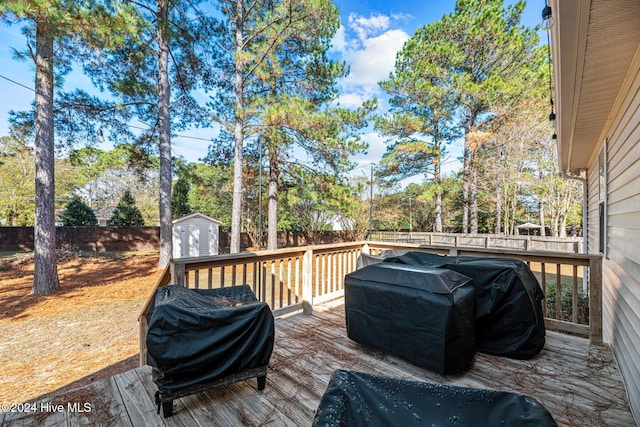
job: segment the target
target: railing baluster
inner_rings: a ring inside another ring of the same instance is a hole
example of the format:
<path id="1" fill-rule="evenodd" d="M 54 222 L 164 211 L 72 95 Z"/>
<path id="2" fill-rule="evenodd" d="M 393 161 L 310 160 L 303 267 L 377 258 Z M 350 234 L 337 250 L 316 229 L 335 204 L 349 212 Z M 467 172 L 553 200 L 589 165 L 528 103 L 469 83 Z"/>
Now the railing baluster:
<path id="1" fill-rule="evenodd" d="M 288 257 L 287 262 L 287 304 L 288 306 L 292 304 L 292 289 L 291 291 L 292 283 L 292 274 L 291 270 L 292 264 L 292 259 Z"/>
<path id="2" fill-rule="evenodd" d="M 258 263 L 253 262 L 253 267 L 253 275 L 252 273 L 253 279 L 252 286 L 254 294 L 257 296 L 258 300 L 261 300 L 261 297 L 259 287 L 259 268 Z"/>
<path id="3" fill-rule="evenodd" d="M 578 268 L 575 264 L 573 267 L 572 286 L 572 321 L 577 324 L 579 319 L 578 316 L 578 285 L 577 274 Z"/>
<path id="4" fill-rule="evenodd" d="M 261 287 L 262 301 L 264 302 L 268 302 L 266 289 L 267 289 L 266 285 L 267 277 L 267 266 L 266 261 L 261 263 L 261 269 L 260 267 L 261 275 Z"/>
<path id="5" fill-rule="evenodd" d="M 247 284 L 247 264 L 242 264 L 242 285 Z"/>
<path id="6" fill-rule="evenodd" d="M 236 286 L 236 276 L 237 266 L 233 264 L 232 269 L 231 286 Z"/>
<path id="7" fill-rule="evenodd" d="M 541 262 L 541 277 L 543 294 L 545 298 L 543 306 L 543 314 L 545 318 L 547 315 L 547 302 L 546 298 L 547 294 L 546 270 L 546 264 L 545 262 Z"/>
<path id="8" fill-rule="evenodd" d="M 301 294 L 301 286 L 299 273 L 300 265 L 300 258 L 296 256 L 295 261 L 295 290 L 294 294 L 295 298 L 295 303 L 299 302 L 302 295 Z"/>
<path id="9" fill-rule="evenodd" d="M 315 275 L 314 280 L 315 284 L 315 288 L 313 296 L 317 296 L 316 297 L 320 295 L 320 290 L 321 264 L 320 255 L 316 255 L 314 256 L 315 262 Z"/>
<path id="10" fill-rule="evenodd" d="M 276 280 L 275 267 L 275 261 L 271 261 L 271 269 L 270 267 L 271 273 L 271 305 L 272 309 L 275 309 L 275 284 Z"/>
<path id="11" fill-rule="evenodd" d="M 561 265 L 556 263 L 556 320 L 564 320 L 562 314 L 562 294 L 561 271 Z"/>

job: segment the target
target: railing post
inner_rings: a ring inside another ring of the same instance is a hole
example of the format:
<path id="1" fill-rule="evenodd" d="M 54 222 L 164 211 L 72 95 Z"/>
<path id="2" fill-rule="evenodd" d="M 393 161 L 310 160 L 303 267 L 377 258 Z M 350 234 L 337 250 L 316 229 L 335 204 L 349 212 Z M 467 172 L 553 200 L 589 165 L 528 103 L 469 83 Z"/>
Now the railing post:
<path id="1" fill-rule="evenodd" d="M 313 274 L 313 249 L 308 249 L 303 256 L 302 275 L 302 303 L 303 313 L 310 316 L 313 312 L 313 280 L 312 282 Z"/>
<path id="2" fill-rule="evenodd" d="M 171 282 L 173 284 L 178 284 L 186 287 L 185 278 L 185 263 L 176 263 L 173 259 L 170 260 Z"/>
<path id="3" fill-rule="evenodd" d="M 602 257 L 590 258 L 589 269 L 589 334 L 590 344 L 595 345 L 601 345 L 603 341 L 602 296 Z"/>

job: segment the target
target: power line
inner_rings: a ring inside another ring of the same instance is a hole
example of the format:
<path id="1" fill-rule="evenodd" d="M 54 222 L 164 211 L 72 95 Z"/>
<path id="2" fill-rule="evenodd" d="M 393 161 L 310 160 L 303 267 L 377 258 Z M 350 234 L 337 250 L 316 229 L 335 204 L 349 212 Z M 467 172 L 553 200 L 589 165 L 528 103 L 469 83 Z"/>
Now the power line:
<path id="1" fill-rule="evenodd" d="M 29 90 L 35 93 L 35 89 L 20 83 L 12 79 L 0 74 L 0 78 L 2 78 L 16 85 Z M 211 142 L 211 138 L 208 139 L 206 138 L 192 136 L 186 135 L 176 134 L 172 136 L 181 138 Z M 129 124 L 124 125 L 130 128 L 141 130 L 148 130 L 152 128 L 149 124 L 149 128 L 145 128 Z"/>
<path id="2" fill-rule="evenodd" d="M 0 78 L 2 78 L 6 80 L 19 86 L 29 90 L 35 93 L 35 89 L 32 88 L 22 84 L 5 76 L 0 74 Z"/>

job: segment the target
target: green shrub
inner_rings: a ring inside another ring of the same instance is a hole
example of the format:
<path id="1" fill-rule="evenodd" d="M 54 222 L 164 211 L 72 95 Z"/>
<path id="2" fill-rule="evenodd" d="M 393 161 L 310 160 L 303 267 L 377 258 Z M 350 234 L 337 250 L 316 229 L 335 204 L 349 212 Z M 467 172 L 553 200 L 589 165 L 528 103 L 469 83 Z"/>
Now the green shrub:
<path id="1" fill-rule="evenodd" d="M 114 210 L 112 215 L 107 224 L 111 226 L 144 226 L 144 220 L 141 212 L 135 205 L 135 200 L 128 189 L 124 194 Z"/>
<path id="2" fill-rule="evenodd" d="M 98 221 L 93 210 L 84 203 L 78 196 L 74 196 L 72 200 L 67 204 L 62 214 L 61 218 L 63 226 L 98 226 Z"/>
<path id="3" fill-rule="evenodd" d="M 572 321 L 572 313 L 573 309 L 572 296 L 572 285 L 561 285 L 562 292 L 561 305 L 562 318 L 557 320 Z M 583 293 L 581 287 L 578 287 L 577 294 L 578 323 L 588 325 L 589 323 L 589 297 Z M 546 286 L 546 299 L 547 317 L 551 318 L 555 318 L 556 308 L 556 283 L 550 283 L 548 282 Z"/>

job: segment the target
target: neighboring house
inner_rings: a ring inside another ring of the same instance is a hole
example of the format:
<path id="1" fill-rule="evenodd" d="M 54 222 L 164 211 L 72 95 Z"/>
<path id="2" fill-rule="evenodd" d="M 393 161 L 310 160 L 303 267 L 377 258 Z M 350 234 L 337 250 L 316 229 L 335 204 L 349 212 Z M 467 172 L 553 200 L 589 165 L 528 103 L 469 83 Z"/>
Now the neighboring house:
<path id="1" fill-rule="evenodd" d="M 173 258 L 192 257 L 214 255 L 218 255 L 219 237 L 219 226 L 221 222 L 217 220 L 200 213 L 195 213 L 177 219 L 173 221 Z"/>
<path id="2" fill-rule="evenodd" d="M 92 208 L 96 217 L 98 221 L 98 226 L 107 226 L 107 223 L 111 218 L 113 214 L 114 208 L 112 207 L 104 207 L 102 208 Z"/>
<path id="3" fill-rule="evenodd" d="M 637 422 L 640 421 L 640 0 L 551 0 L 553 23 L 551 34 L 553 55 L 558 152 L 560 168 L 566 174 L 585 177 L 585 199 L 586 209 L 584 229 L 588 253 L 603 255 L 603 338 L 613 349 L 628 392 L 632 410 Z"/>

